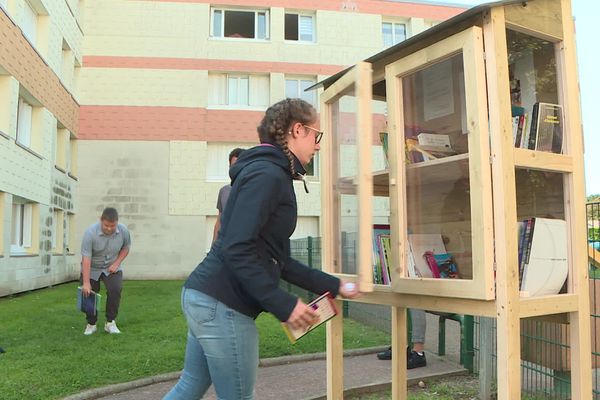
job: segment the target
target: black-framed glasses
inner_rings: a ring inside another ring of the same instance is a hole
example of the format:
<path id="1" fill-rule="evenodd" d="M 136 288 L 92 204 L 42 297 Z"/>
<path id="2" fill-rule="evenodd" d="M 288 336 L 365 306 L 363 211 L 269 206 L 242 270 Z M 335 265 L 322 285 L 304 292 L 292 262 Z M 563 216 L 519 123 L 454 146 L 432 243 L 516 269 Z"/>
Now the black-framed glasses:
<path id="1" fill-rule="evenodd" d="M 324 132 L 320 131 L 316 129 L 306 125 L 301 125 L 306 128 L 307 128 L 316 132 L 315 139 L 315 144 L 319 144 L 322 138 Z"/>

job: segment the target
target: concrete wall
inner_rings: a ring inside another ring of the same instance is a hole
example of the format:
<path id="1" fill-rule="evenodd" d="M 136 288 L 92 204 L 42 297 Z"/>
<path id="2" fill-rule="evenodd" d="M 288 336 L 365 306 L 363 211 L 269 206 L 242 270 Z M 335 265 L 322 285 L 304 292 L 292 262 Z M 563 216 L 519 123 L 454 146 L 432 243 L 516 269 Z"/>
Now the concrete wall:
<path id="1" fill-rule="evenodd" d="M 74 279 L 78 273 L 78 260 L 73 252 L 72 240 L 77 202 L 77 190 L 75 141 L 78 129 L 79 107 L 73 94 L 75 83 L 74 79 L 76 66 L 81 64 L 83 34 L 66 2 L 34 0 L 29 2 L 37 13 L 37 33 L 35 38 L 27 39 L 22 32 L 21 25 L 24 18 L 25 4 L 24 0 L 8 0 L 0 11 L 0 36 L 4 37 L 0 51 L 0 296 L 38 288 Z M 31 205 L 32 212 L 31 231 L 31 243 L 21 249 L 13 249 L 13 203 L 24 201 Z M 20 96 L 33 106 L 32 119 L 31 142 L 28 146 L 17 142 L 18 106 Z M 57 146 L 61 146 L 61 160 L 57 156 Z"/>
<path id="2" fill-rule="evenodd" d="M 169 196 L 170 142 L 129 142 L 85 141 L 81 143 L 79 155 L 81 160 L 85 160 L 86 168 L 82 169 L 80 176 L 79 197 L 80 203 L 76 237 L 81 238 L 84 231 L 89 225 L 98 221 L 103 209 L 108 206 L 114 207 L 119 211 L 120 221 L 129 228 L 132 238 L 132 248 L 130 254 L 124 263 L 124 276 L 128 279 L 139 279 L 184 278 L 195 267 L 205 253 L 204 245 L 205 241 L 204 217 L 199 215 L 178 216 L 169 214 Z M 75 248 L 78 254 L 81 245 L 78 241 Z"/>

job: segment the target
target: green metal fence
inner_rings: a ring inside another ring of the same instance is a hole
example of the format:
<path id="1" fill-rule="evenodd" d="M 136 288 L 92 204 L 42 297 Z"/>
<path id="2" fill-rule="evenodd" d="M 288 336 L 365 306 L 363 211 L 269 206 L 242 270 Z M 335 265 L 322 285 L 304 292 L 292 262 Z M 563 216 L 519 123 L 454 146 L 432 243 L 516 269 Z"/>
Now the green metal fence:
<path id="1" fill-rule="evenodd" d="M 523 398 L 532 399 L 570 399 L 570 360 L 569 325 L 561 321 L 551 321 L 540 319 L 527 319 L 521 321 L 521 377 Z M 594 400 L 600 400 L 600 203 L 588 203 L 587 207 L 588 223 L 588 256 L 590 272 L 590 294 L 593 391 L 592 396 Z M 474 362 L 474 371 L 483 371 L 494 382 L 496 378 L 496 364 L 495 319 L 490 319 L 485 323 L 492 342 L 486 345 L 487 349 L 482 353 L 482 318 L 476 318 L 472 341 L 475 353 Z M 292 256 L 312 267 L 321 269 L 321 238 L 309 238 L 291 240 Z M 357 314 L 362 312 L 371 318 L 363 321 L 381 329 L 389 322 L 389 311 L 387 307 L 369 304 L 351 303 Z M 343 241 L 343 249 L 342 253 L 347 265 L 354 266 L 354 237 L 345 237 Z M 481 363 L 486 359 L 485 354 L 490 349 L 491 360 L 487 368 L 481 370 Z M 485 399 L 493 397 L 489 392 L 494 390 L 488 388 L 487 392 L 482 388 L 481 398 Z M 347 304 L 343 315 L 348 316 Z"/>

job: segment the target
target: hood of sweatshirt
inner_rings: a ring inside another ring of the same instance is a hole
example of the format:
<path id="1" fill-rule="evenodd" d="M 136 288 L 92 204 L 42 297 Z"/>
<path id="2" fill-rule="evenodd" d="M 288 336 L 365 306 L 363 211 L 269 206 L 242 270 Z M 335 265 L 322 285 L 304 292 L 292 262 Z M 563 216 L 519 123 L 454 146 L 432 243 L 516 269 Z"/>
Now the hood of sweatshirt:
<path id="1" fill-rule="evenodd" d="M 279 146 L 272 144 L 265 143 L 243 151 L 239 158 L 237 160 L 230 168 L 229 173 L 232 185 L 236 178 L 243 169 L 250 164 L 256 161 L 268 161 L 278 166 L 289 173 L 291 177 L 291 172 L 289 168 L 289 162 L 283 151 Z M 306 172 L 303 166 L 293 153 L 296 175 L 293 179 L 302 179 L 302 177 Z"/>

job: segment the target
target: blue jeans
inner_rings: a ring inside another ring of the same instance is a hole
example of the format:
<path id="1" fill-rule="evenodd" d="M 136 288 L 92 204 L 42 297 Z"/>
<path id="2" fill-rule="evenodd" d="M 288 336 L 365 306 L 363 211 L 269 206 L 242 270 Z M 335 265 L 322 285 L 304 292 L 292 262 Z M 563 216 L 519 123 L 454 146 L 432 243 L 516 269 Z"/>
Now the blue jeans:
<path id="1" fill-rule="evenodd" d="M 259 360 L 258 349 L 258 334 L 254 319 L 238 312 L 209 296 L 193 289 L 183 288 L 181 302 L 188 325 L 187 343 L 185 355 L 184 369 L 177 383 L 162 400 L 197 400 L 203 396 L 212 383 L 219 400 L 254 400 L 254 390 Z"/>

